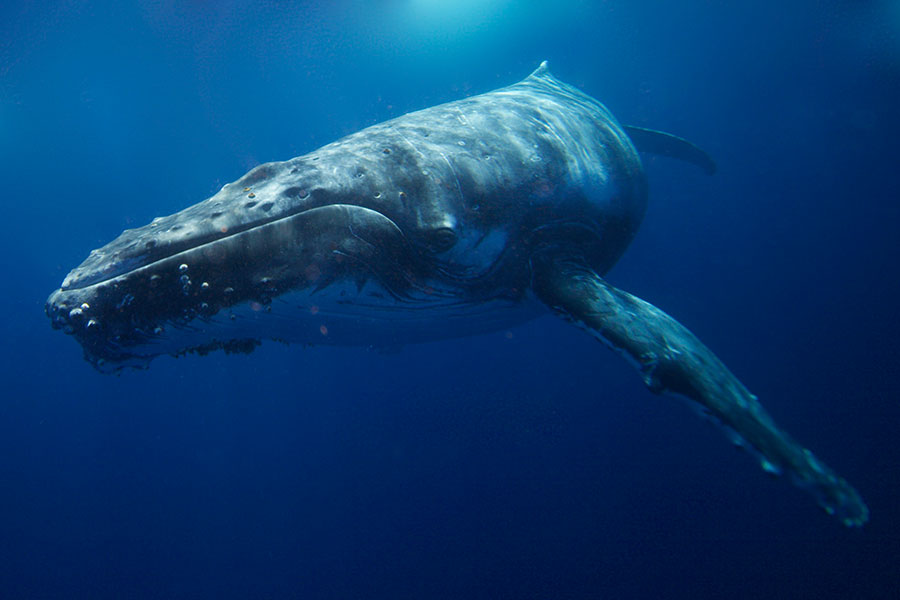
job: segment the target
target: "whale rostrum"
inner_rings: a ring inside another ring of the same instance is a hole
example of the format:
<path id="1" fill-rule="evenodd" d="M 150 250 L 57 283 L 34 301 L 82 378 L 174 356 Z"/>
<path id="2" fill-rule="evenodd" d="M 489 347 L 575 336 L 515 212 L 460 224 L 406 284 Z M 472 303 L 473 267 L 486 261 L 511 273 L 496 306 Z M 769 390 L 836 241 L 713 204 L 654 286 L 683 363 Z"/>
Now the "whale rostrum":
<path id="1" fill-rule="evenodd" d="M 642 128 L 623 127 L 600 102 L 553 77 L 545 62 L 526 79 L 508 87 L 412 113 L 372 126 L 292 160 L 260 165 L 207 200 L 119 236 L 87 257 L 49 298 L 45 309 L 54 326 L 75 337 L 89 362 L 105 373 L 146 366 L 154 357 L 221 350 L 247 352 L 264 340 L 319 344 L 392 346 L 507 329 L 552 310 L 631 360 L 652 392 L 685 396 L 722 425 L 772 473 L 784 473 L 848 526 L 860 526 L 869 518 L 866 504 L 849 484 L 777 427 L 758 401 L 707 347 L 673 318 L 651 304 L 614 287 L 603 278 L 632 241 L 646 210 L 647 186 L 638 150 L 689 161 L 712 175 L 716 165 L 706 153 L 682 138 Z"/>

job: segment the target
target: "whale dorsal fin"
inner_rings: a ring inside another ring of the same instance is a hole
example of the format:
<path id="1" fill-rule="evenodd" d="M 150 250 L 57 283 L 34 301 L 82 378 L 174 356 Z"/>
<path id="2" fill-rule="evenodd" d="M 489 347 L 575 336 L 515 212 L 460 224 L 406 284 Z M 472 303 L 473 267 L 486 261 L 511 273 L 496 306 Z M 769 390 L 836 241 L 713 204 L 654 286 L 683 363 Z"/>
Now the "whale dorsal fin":
<path id="1" fill-rule="evenodd" d="M 708 175 L 714 175 L 718 168 L 710 155 L 694 144 L 680 137 L 657 130 L 633 126 L 622 126 L 625 131 L 638 151 L 670 157 L 690 163 L 700 168 Z M 525 80 L 547 80 L 557 82 L 550 71 L 548 61 L 544 60 Z"/>
<path id="2" fill-rule="evenodd" d="M 715 162 L 707 153 L 689 141 L 674 135 L 655 130 L 631 126 L 623 126 L 623 128 L 637 149 L 642 152 L 657 154 L 685 161 L 697 166 L 709 175 L 713 175 L 717 169 Z"/>
<path id="3" fill-rule="evenodd" d="M 544 60 L 540 64 L 529 76 L 527 79 L 534 78 L 539 78 L 548 76 L 552 78 L 552 74 L 550 73 L 548 61 Z"/>

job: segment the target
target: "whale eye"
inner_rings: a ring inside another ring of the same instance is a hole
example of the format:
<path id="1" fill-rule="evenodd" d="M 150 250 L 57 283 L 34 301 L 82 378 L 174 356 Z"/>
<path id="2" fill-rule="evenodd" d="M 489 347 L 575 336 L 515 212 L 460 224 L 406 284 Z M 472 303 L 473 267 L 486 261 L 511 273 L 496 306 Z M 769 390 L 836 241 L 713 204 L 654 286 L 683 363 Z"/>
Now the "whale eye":
<path id="1" fill-rule="evenodd" d="M 447 251 L 455 245 L 457 241 L 457 236 L 454 230 L 448 227 L 440 227 L 424 232 L 425 243 L 431 252 L 439 253 Z"/>

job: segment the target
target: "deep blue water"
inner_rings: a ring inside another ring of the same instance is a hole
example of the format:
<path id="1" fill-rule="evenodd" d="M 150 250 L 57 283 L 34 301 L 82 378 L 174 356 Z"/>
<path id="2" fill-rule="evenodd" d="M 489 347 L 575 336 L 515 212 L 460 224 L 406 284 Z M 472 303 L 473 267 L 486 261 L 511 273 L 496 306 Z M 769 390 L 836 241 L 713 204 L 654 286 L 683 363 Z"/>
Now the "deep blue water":
<path id="1" fill-rule="evenodd" d="M 0 598 L 888 598 L 900 594 L 900 452 L 897 448 L 900 220 L 900 7 L 897 2 L 644 2 L 413 0 L 325 3 L 128 1 L 5 2 L 0 9 L 0 172 L 2 176 L 2 339 L 0 421 Z M 773 480 L 680 402 L 648 393 L 630 366 L 584 334 L 550 316 L 510 332 L 405 348 L 396 353 L 264 344 L 254 355 L 160 358 L 146 371 L 104 377 L 83 361 L 76 343 L 50 328 L 42 304 L 72 266 L 121 231 L 204 199 L 258 163 L 296 156 L 377 121 L 518 81 L 546 58 L 555 74 L 600 99 L 623 121 L 688 136 L 715 156 L 721 170 L 711 179 L 680 163 L 648 158 L 652 205 L 637 240 L 607 278 L 674 314 L 720 355 L 786 429 L 857 486 L 870 505 L 872 520 L 863 530 L 846 530 L 785 481 Z"/>

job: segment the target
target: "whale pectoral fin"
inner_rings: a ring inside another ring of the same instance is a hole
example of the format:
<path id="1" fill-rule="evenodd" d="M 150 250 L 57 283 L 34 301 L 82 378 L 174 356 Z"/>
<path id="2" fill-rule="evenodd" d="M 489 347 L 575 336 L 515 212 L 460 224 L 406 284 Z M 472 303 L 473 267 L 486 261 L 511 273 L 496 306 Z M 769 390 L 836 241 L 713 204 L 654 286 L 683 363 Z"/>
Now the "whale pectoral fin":
<path id="1" fill-rule="evenodd" d="M 648 387 L 655 393 L 671 392 L 691 399 L 738 437 L 737 441 L 760 455 L 763 468 L 772 473 L 788 472 L 797 485 L 813 494 L 826 511 L 837 516 L 846 526 L 860 526 L 868 520 L 868 510 L 857 491 L 777 426 L 758 401 L 715 355 L 686 328 L 658 308 L 609 284 L 599 275 L 579 261 L 557 260 L 534 264 L 534 289 L 537 296 L 558 314 L 583 328 L 610 347 L 634 361 Z"/>
<path id="2" fill-rule="evenodd" d="M 638 151 L 654 154 L 658 154 L 690 163 L 702 169 L 707 175 L 713 175 L 717 170 L 717 166 L 711 157 L 703 150 L 689 141 L 671 134 L 655 130 L 632 126 L 622 126 L 625 131 Z"/>

